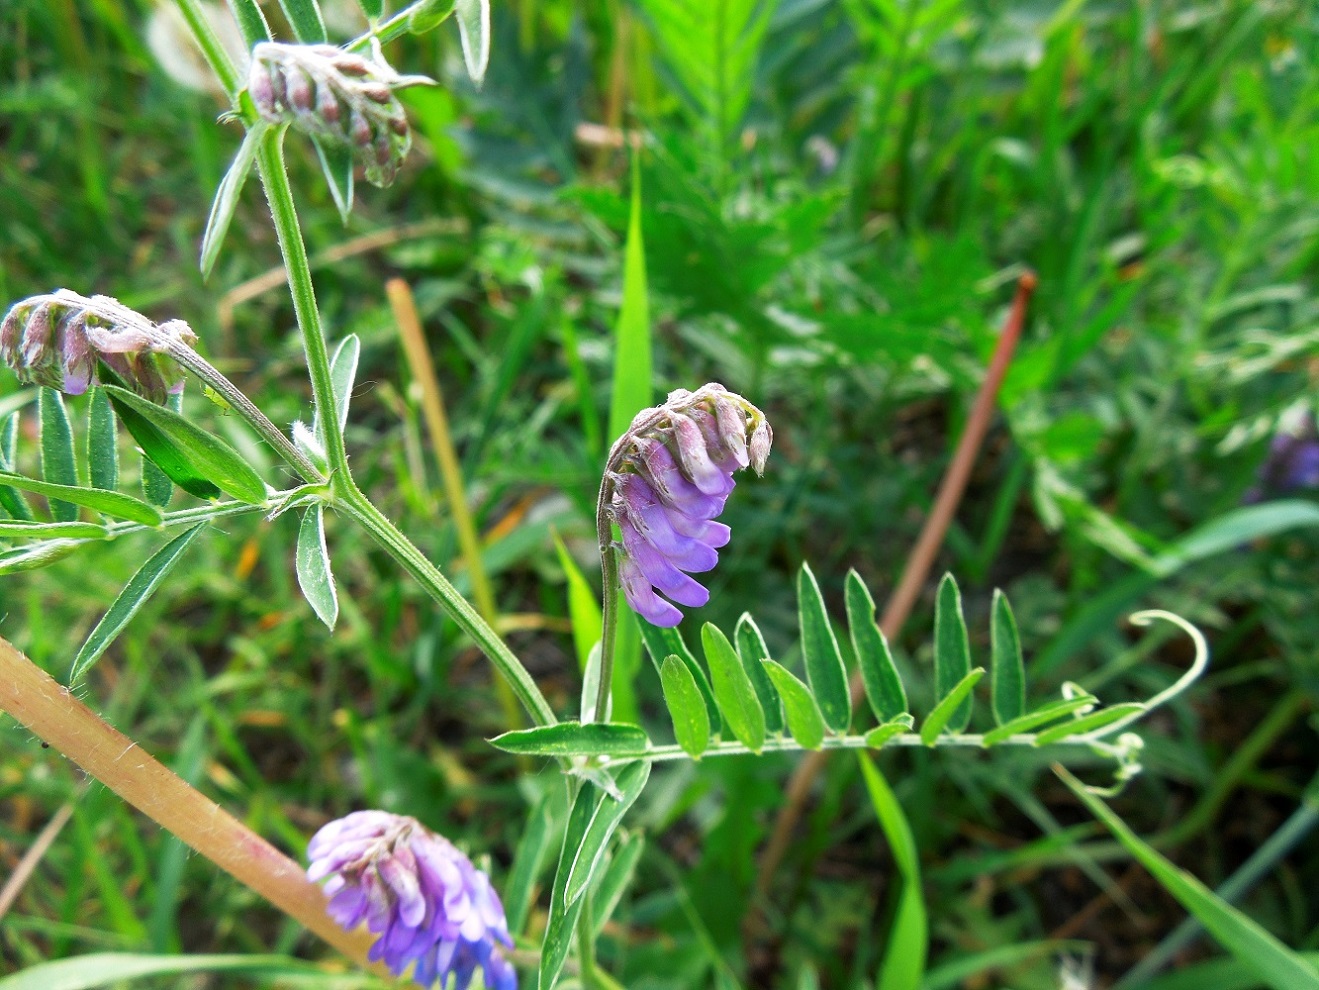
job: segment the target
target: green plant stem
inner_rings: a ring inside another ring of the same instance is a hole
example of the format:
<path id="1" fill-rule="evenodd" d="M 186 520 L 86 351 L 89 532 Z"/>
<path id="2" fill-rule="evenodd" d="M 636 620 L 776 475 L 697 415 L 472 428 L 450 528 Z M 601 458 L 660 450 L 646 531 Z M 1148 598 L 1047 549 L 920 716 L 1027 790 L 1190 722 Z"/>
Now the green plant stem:
<path id="1" fill-rule="evenodd" d="M 478 645 L 506 680 L 535 723 L 542 726 L 555 724 L 557 720 L 547 701 L 525 668 L 503 640 L 430 560 L 421 553 L 367 497 L 351 483 L 346 493 L 337 493 L 332 502 L 337 509 L 357 521 L 454 619 L 457 623 Z"/>
<path id="2" fill-rule="evenodd" d="M 284 128 L 274 128 L 264 135 L 258 146 L 256 162 L 269 205 L 288 276 L 295 314 L 301 333 L 312 386 L 314 404 L 323 430 L 332 491 L 341 496 L 352 490 L 342 429 L 334 400 L 329 353 L 317 306 L 308 260 L 285 167 L 283 152 Z"/>
<path id="3" fill-rule="evenodd" d="M 591 891 L 582 892 L 582 906 L 577 920 L 578 948 L 578 957 L 580 968 L 580 982 L 585 990 L 600 990 L 599 974 L 595 963 L 594 940 L 594 915 Z"/>
<path id="4" fill-rule="evenodd" d="M 177 7 L 184 18 L 192 34 L 203 54 L 225 90 L 231 98 L 237 93 L 241 85 L 239 72 L 201 8 L 199 0 L 175 0 Z"/>

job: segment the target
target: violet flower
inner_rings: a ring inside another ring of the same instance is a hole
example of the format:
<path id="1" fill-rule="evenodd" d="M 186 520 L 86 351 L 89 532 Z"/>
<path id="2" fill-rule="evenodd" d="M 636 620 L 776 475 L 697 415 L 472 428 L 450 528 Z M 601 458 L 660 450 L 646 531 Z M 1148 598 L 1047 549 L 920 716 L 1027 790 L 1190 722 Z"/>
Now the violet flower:
<path id="1" fill-rule="evenodd" d="M 1244 504 L 1254 504 L 1269 498 L 1301 490 L 1319 489 L 1319 425 L 1311 413 L 1292 429 L 1276 433 L 1272 439 L 1268 455 L 1260 466 L 1255 483 L 1243 497 Z"/>
<path id="2" fill-rule="evenodd" d="M 695 391 L 675 390 L 663 405 L 641 411 L 611 450 L 601 490 L 598 515 L 602 538 L 607 542 L 608 523 L 618 524 L 622 545 L 604 546 L 601 551 L 617 553 L 618 574 L 628 603 L 641 616 L 656 626 L 677 626 L 683 615 L 673 603 L 695 608 L 707 603 L 710 594 L 689 574 L 710 571 L 718 561 L 717 549 L 729 543 L 730 529 L 715 521 L 735 485 L 733 473 L 749 466 L 761 474 L 772 443 L 772 431 L 762 412 L 748 401 L 714 382 Z"/>
<path id="3" fill-rule="evenodd" d="M 159 404 L 183 388 L 185 374 L 174 357 L 197 342 L 197 337 L 184 321 L 172 320 L 158 325 L 109 296 L 98 295 L 88 298 L 64 288 L 53 293 L 29 297 L 13 305 L 0 324 L 0 357 L 23 381 L 55 388 L 73 396 L 84 393 L 97 378 L 98 362 L 103 363 L 128 387 Z"/>
<path id="4" fill-rule="evenodd" d="M 348 931 L 365 921 L 369 930 L 379 936 L 368 954 L 371 961 L 382 961 L 397 976 L 414 966 L 411 978 L 423 987 L 447 987 L 450 974 L 455 975 L 454 990 L 466 990 L 478 965 L 490 990 L 517 990 L 517 975 L 498 947 L 513 948 L 503 908 L 487 876 L 450 842 L 408 817 L 373 810 L 354 812 L 319 829 L 308 846 L 309 878 L 316 881 L 329 877 L 324 889 L 329 898 L 327 912 Z"/>

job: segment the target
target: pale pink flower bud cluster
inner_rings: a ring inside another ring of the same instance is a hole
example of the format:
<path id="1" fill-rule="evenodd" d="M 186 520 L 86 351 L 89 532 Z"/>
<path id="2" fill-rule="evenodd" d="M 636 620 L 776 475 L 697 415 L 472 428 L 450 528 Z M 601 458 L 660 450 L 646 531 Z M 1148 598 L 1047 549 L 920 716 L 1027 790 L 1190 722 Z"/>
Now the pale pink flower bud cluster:
<path id="1" fill-rule="evenodd" d="M 401 76 L 386 64 L 334 46 L 261 42 L 253 49 L 247 90 L 260 115 L 271 124 L 291 123 L 296 129 L 327 142 L 349 148 L 356 162 L 363 166 L 367 180 L 377 186 L 391 185 L 412 144 L 406 114 L 394 91 L 410 85 L 434 84 L 427 76 Z"/>
<path id="2" fill-rule="evenodd" d="M 171 348 L 192 346 L 198 338 L 185 322 L 174 320 L 156 324 L 111 297 L 99 295 L 88 298 L 62 288 L 54 293 L 30 297 L 15 304 L 0 323 L 0 357 L 23 381 L 55 388 L 73 396 L 84 393 L 97 378 L 99 361 L 109 368 L 126 386 L 157 403 L 164 403 L 168 394 L 182 390 L 184 379 L 183 370 L 170 355 Z"/>
<path id="3" fill-rule="evenodd" d="M 763 413 L 748 401 L 714 382 L 694 391 L 674 390 L 663 405 L 642 411 L 611 450 L 601 495 L 601 510 L 605 519 L 618 525 L 623 541 L 612 549 L 618 554 L 618 573 L 627 601 L 638 614 L 658 626 L 676 626 L 683 616 L 671 602 L 695 608 L 707 603 L 710 593 L 689 574 L 711 570 L 718 561 L 717 549 L 727 544 L 731 530 L 717 521 L 734 486 L 733 473 L 748 466 L 761 474 L 772 443 L 772 430 Z"/>

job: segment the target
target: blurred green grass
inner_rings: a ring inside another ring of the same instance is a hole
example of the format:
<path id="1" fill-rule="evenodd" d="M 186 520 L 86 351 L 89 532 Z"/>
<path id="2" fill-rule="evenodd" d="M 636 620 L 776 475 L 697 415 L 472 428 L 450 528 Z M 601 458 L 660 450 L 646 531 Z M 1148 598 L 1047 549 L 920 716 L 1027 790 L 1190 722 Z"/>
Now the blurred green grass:
<path id="1" fill-rule="evenodd" d="M 994 586 L 1011 594 L 1027 655 L 1050 658 L 1038 694 L 1071 678 L 1115 701 L 1152 693 L 1175 676 L 1181 650 L 1116 621 L 1137 606 L 1177 610 L 1211 633 L 1215 667 L 1195 693 L 1147 731 L 1146 772 L 1115 805 L 1141 834 L 1175 833 L 1168 854 L 1214 887 L 1286 819 L 1312 773 L 1319 676 L 1316 535 L 1300 531 L 1216 556 L 1149 583 L 1077 640 L 1085 610 L 1178 537 L 1237 506 L 1283 416 L 1315 401 L 1319 168 L 1319 15 L 1309 3 L 779 1 L 743 32 L 705 40 L 739 55 L 712 77 L 707 48 L 666 33 L 663 1 L 497 4 L 491 75 L 478 93 L 464 79 L 452 31 L 390 45 L 394 65 L 440 78 L 444 89 L 409 100 L 422 143 L 394 189 L 364 192 L 345 230 L 306 148 L 290 153 L 311 254 L 382 231 L 385 244 L 317 267 L 317 291 L 334 339 L 358 332 L 365 348 L 347 440 L 361 484 L 462 585 L 464 574 L 382 284 L 396 274 L 411 282 L 426 327 L 510 639 L 560 712 L 578 693 L 565 583 L 549 531 L 558 528 L 592 576 L 590 521 L 608 401 L 628 204 L 627 156 L 577 139 L 580 122 L 644 128 L 654 138 L 640 162 L 657 393 L 718 379 L 769 411 L 778 439 L 766 480 L 741 484 L 726 516 L 735 533 L 700 614 L 728 628 L 749 605 L 776 654 L 796 652 L 792 573 L 808 559 L 838 613 L 845 570 L 855 566 L 881 594 L 894 583 L 963 422 L 1019 268 L 1037 270 L 1041 287 L 991 435 L 939 564 L 959 574 L 979 657 Z M 351 529 L 328 522 L 344 610 L 330 636 L 299 597 L 291 569 L 295 522 L 239 519 L 206 536 L 101 663 L 85 690 L 89 703 L 291 853 L 328 816 L 369 805 L 413 814 L 507 866 L 526 807 L 554 782 L 551 771 L 527 778 L 482 741 L 504 728 L 483 661 L 420 592 Z M 244 291 L 279 261 L 257 190 L 248 188 L 212 279 L 201 282 L 195 258 L 211 195 L 239 139 L 214 97 L 171 80 L 143 40 L 151 3 L 16 0 L 0 13 L 0 295 L 7 301 L 63 285 L 193 324 L 207 352 L 281 424 L 310 415 L 291 307 L 282 286 Z M 853 769 L 836 760 L 765 906 L 775 935 L 741 944 L 756 854 L 794 761 L 775 756 L 674 769 L 638 805 L 653 839 L 603 958 L 629 987 L 708 985 L 718 951 L 746 985 L 858 986 L 877 971 L 895 901 L 893 868 Z M 1121 974 L 1181 920 L 1179 908 L 1086 819 L 1038 757 L 941 753 L 883 757 L 922 858 L 934 964 L 1042 938 L 1083 940 L 1102 976 Z M 62 802 L 75 801 L 74 817 L 0 926 L 3 967 L 96 950 L 317 951 L 295 928 L 6 722 L 0 766 L 0 859 L 12 864 Z M 58 676 L 152 542 L 136 537 L 0 583 L 0 631 Z M 1283 860 L 1244 907 L 1292 947 L 1319 949 L 1318 864 L 1312 847 Z M 1043 952 L 979 986 L 1055 987 L 1056 956 Z M 925 667 L 932 586 L 901 644 L 911 667 Z M 643 720 L 663 720 L 659 681 L 646 666 L 636 684 Z M 236 443 L 243 434 L 199 395 L 187 408 Z"/>

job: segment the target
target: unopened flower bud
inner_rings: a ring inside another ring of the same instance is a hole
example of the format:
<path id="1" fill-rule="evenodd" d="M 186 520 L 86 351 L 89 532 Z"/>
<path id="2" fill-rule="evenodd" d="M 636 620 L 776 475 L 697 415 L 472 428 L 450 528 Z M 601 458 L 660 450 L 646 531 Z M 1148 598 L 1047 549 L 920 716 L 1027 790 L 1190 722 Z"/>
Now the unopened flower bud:
<path id="1" fill-rule="evenodd" d="M 174 320 L 158 325 L 108 296 L 85 297 L 63 288 L 52 294 L 33 296 L 14 305 L 0 324 L 0 359 L 24 381 L 57 389 L 71 395 L 83 394 L 96 378 L 98 361 L 108 367 L 125 385 L 154 402 L 163 404 L 168 394 L 182 389 L 184 373 L 169 352 L 177 346 L 190 347 L 198 339 L 185 322 Z"/>
<path id="2" fill-rule="evenodd" d="M 350 148 L 356 162 L 363 166 L 367 180 L 378 186 L 389 186 L 410 149 L 411 137 L 404 110 L 395 93 L 400 87 L 434 83 L 425 76 L 401 76 L 386 64 L 328 44 L 307 45 L 263 42 L 253 48 L 247 91 L 262 118 L 274 124 L 287 123 L 315 138 Z"/>
<path id="3" fill-rule="evenodd" d="M 740 396 L 713 382 L 693 392 L 683 389 L 674 390 L 663 405 L 641 411 L 611 451 L 602 488 L 599 511 L 601 524 L 618 524 L 623 544 L 601 549 L 618 554 L 618 572 L 625 596 L 633 609 L 656 626 L 677 626 L 683 614 L 656 591 L 680 605 L 699 607 L 708 601 L 708 591 L 688 574 L 711 570 L 718 561 L 717 549 L 729 543 L 730 528 L 715 521 L 735 485 L 732 474 L 749 464 L 761 472 L 773 438 L 763 413 Z"/>
<path id="4" fill-rule="evenodd" d="M 455 974 L 454 989 L 468 987 L 476 969 L 482 968 L 484 985 L 492 990 L 517 990 L 517 975 L 499 947 L 513 948 L 503 907 L 489 880 L 460 850 L 413 819 L 380 811 L 359 811 L 325 825 L 308 844 L 310 880 L 329 878 L 324 887 L 329 915 L 350 932 L 364 921 L 371 932 L 379 936 L 368 953 L 371 961 L 383 961 L 396 976 L 415 966 L 410 977 L 423 987 L 448 987 L 450 974 Z"/>

